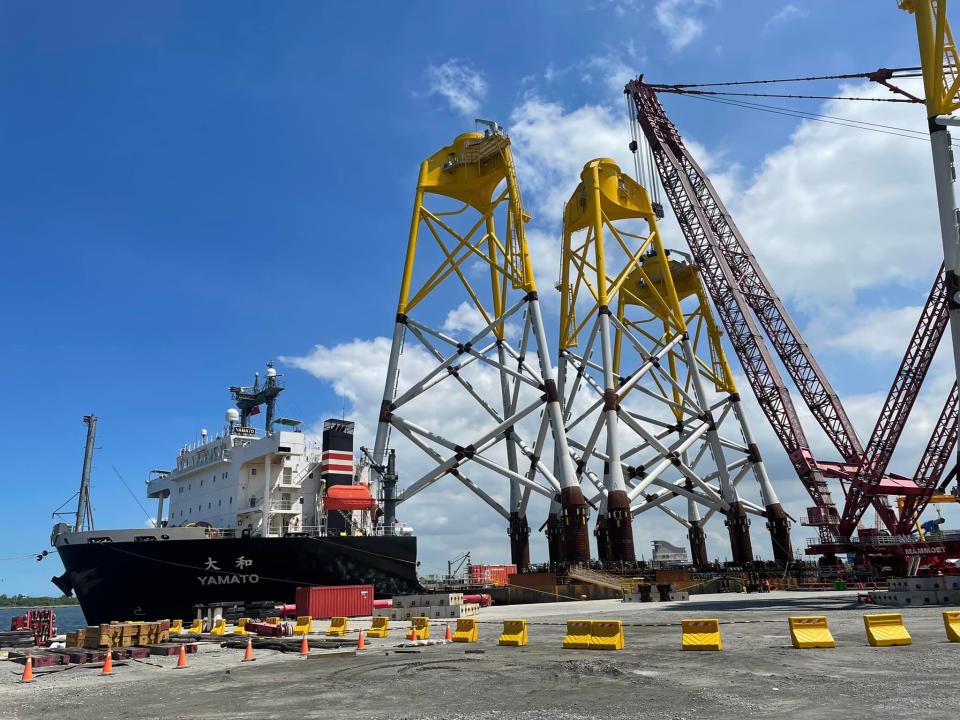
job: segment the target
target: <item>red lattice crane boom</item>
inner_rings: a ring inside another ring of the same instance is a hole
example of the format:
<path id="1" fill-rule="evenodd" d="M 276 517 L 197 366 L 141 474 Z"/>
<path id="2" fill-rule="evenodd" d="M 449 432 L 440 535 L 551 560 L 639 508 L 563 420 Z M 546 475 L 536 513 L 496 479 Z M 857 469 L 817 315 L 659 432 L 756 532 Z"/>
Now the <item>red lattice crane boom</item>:
<path id="1" fill-rule="evenodd" d="M 949 320 L 944 268 L 941 266 L 879 416 L 857 472 L 850 485 L 839 529 L 840 537 L 850 536 L 873 499 L 883 492 L 915 497 L 929 494 L 924 487 L 913 481 L 888 480 L 889 487 L 883 488 L 883 479 L 892 456 L 920 390 Z M 885 505 L 880 513 L 881 520 L 891 533 L 895 534 L 900 521 L 891 507 Z M 921 469 L 929 464 L 925 455 L 921 462 Z"/>
<path id="2" fill-rule="evenodd" d="M 946 403 L 913 479 L 885 473 L 944 330 L 948 311 L 943 271 L 937 278 L 865 451 L 839 398 L 749 248 L 706 174 L 691 156 L 658 99 L 655 89 L 640 78 L 628 84 L 624 91 L 632 98 L 637 120 L 647 140 L 659 176 L 734 349 L 762 409 L 816 506 L 809 520 L 820 528 L 822 543 L 846 541 L 871 503 L 891 533 L 910 531 L 910 518 L 919 515 L 937 484 L 955 444 L 957 432 L 956 388 Z M 809 409 L 843 459 L 839 462 L 818 462 L 813 455 L 790 394 L 767 343 L 767 338 Z M 836 478 L 850 483 L 842 520 L 824 478 Z M 904 511 L 899 518 L 886 497 L 890 494 L 907 495 Z"/>

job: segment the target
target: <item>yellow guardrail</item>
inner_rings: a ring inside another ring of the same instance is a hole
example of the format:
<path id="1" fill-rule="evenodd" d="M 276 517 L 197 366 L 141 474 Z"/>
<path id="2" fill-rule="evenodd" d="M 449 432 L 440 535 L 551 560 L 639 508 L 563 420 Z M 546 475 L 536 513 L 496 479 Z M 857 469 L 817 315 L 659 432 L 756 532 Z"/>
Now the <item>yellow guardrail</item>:
<path id="1" fill-rule="evenodd" d="M 498 644 L 502 646 L 519 647 L 527 646 L 528 642 L 528 633 L 527 620 L 523 619 L 505 619 L 503 622 L 503 631 L 499 638 Z"/>
<path id="2" fill-rule="evenodd" d="M 326 636 L 344 636 L 347 632 L 347 617 L 332 617 L 330 623 L 326 631 Z"/>
<path id="3" fill-rule="evenodd" d="M 722 639 L 718 619 L 686 619 L 681 621 L 682 637 L 682 650 L 722 651 Z"/>
<path id="4" fill-rule="evenodd" d="M 881 647 L 907 645 L 912 644 L 912 639 L 904 625 L 902 613 L 884 613 L 880 614 L 867 615 L 863 617 L 868 643 L 874 647 Z"/>
<path id="5" fill-rule="evenodd" d="M 476 618 L 458 618 L 455 630 L 452 636 L 452 641 L 459 643 L 473 643 L 478 641 L 478 626 Z"/>
<path id="6" fill-rule="evenodd" d="M 369 637 L 374 638 L 385 638 L 389 636 L 389 617 L 385 616 L 375 616 L 371 627 L 368 632 Z"/>
<path id="7" fill-rule="evenodd" d="M 822 616 L 793 616 L 788 619 L 792 645 L 799 649 L 822 648 L 835 648 L 836 644 L 828 625 L 826 617 Z"/>

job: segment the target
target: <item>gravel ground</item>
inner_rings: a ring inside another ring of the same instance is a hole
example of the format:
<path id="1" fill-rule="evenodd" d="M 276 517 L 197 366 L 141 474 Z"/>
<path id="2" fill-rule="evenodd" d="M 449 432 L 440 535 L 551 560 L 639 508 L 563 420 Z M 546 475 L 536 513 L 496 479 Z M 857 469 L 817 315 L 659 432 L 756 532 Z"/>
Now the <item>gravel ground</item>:
<path id="1" fill-rule="evenodd" d="M 861 615 L 879 609 L 855 605 L 855 593 L 772 593 L 768 595 L 711 595 L 676 603 L 634 604 L 604 601 L 485 608 L 482 612 L 479 643 L 439 645 L 399 651 L 400 629 L 388 640 L 368 641 L 368 650 L 358 656 L 316 652 L 306 659 L 261 649 L 254 663 L 240 664 L 241 651 L 203 645 L 186 670 L 171 671 L 176 658 L 117 666 L 114 677 L 99 677 L 98 670 L 78 668 L 39 678 L 32 686 L 16 683 L 21 666 L 0 662 L 0 718 L 117 718 L 315 718 L 461 720 L 604 718 L 709 719 L 842 717 L 851 720 L 890 716 L 960 717 L 960 695 L 954 692 L 960 645 L 946 642 L 939 608 L 910 608 L 902 611 L 915 643 L 909 647 L 871 648 L 866 644 Z M 566 617 L 616 618 L 625 621 L 626 649 L 616 652 L 561 650 Z M 788 615 L 826 614 L 838 645 L 837 649 L 796 651 L 789 645 Z M 679 620 L 686 617 L 716 617 L 722 621 L 723 653 L 681 652 Z M 525 617 L 531 622 L 528 648 L 502 648 L 496 645 L 502 618 Z"/>

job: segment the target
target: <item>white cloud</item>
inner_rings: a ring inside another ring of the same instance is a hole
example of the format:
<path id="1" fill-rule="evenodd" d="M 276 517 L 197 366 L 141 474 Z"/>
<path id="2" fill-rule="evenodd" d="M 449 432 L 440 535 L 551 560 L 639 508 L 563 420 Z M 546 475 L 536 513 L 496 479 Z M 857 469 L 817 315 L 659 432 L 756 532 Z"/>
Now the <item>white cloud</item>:
<path id="1" fill-rule="evenodd" d="M 907 340 L 914 330 L 922 308 L 918 306 L 907 306 L 898 308 L 884 308 L 871 311 L 855 318 L 843 317 L 833 317 L 829 323 L 822 323 L 818 321 L 810 335 L 811 339 L 818 338 L 822 346 L 846 351 L 854 355 L 864 353 L 876 355 L 884 355 L 896 358 L 901 357 L 905 349 Z"/>
<path id="2" fill-rule="evenodd" d="M 609 46 L 604 53 L 592 57 L 577 64 L 581 80 L 588 83 L 593 83 L 597 80 L 611 93 L 622 93 L 624 87 L 628 81 L 639 74 L 639 68 L 646 64 L 647 60 L 644 53 L 638 52 L 633 39 L 615 46 Z M 545 76 L 550 74 L 550 67 Z"/>
<path id="3" fill-rule="evenodd" d="M 426 71 L 426 78 L 428 86 L 428 95 L 439 95 L 445 99 L 453 110 L 470 119 L 475 118 L 478 114 L 488 89 L 487 83 L 483 75 L 458 59 L 452 58 L 440 65 L 429 65 Z"/>
<path id="4" fill-rule="evenodd" d="M 765 22 L 764 27 L 765 31 L 790 22 L 790 21 L 802 19 L 808 15 L 807 10 L 791 3 L 785 5 Z"/>
<path id="5" fill-rule="evenodd" d="M 942 257 L 928 143 L 902 137 L 812 121 L 801 122 L 787 144 L 766 157 L 757 173 L 741 191 L 724 196 L 740 228 L 779 293 L 807 312 L 828 312 L 840 304 L 850 307 L 859 292 L 884 286 L 921 284 L 927 288 Z M 916 106 L 835 100 L 824 103 L 822 114 L 916 130 L 924 130 L 923 110 Z M 843 88 L 844 96 L 888 98 L 890 93 L 882 87 L 860 84 Z"/>
<path id="6" fill-rule="evenodd" d="M 658 0 L 654 9 L 654 14 L 657 27 L 667 40 L 673 51 L 680 51 L 702 35 L 705 29 L 705 25 L 699 13 L 702 8 L 716 6 L 715 0 Z"/>
<path id="7" fill-rule="evenodd" d="M 637 4 L 635 0 L 595 0 L 586 6 L 588 11 L 604 11 L 609 10 L 619 17 L 623 17 L 638 10 Z"/>
<path id="8" fill-rule="evenodd" d="M 515 147 L 515 157 L 526 203 L 533 209 L 537 223 L 547 223 L 558 239 L 560 229 L 557 224 L 562 216 L 563 206 L 579 181 L 579 175 L 586 162 L 597 157 L 612 157 L 624 168 L 632 168 L 632 158 L 627 146 L 627 123 L 625 115 L 616 115 L 610 108 L 599 105 L 586 105 L 568 112 L 559 104 L 532 96 L 527 98 L 511 114 L 509 132 Z"/>
<path id="9" fill-rule="evenodd" d="M 442 327 L 443 331 L 452 332 L 464 330 L 471 334 L 475 334 L 484 328 L 486 324 L 482 315 L 473 304 L 467 301 L 463 301 L 455 308 L 449 311 Z"/>

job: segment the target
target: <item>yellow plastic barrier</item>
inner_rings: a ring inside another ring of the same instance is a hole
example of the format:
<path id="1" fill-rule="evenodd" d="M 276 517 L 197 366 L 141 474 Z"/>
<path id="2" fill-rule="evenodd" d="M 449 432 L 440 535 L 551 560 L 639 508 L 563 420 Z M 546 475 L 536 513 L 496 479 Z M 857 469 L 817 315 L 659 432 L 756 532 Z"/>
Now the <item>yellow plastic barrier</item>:
<path id="1" fill-rule="evenodd" d="M 179 619 L 171 620 L 170 632 L 173 634 L 179 634 L 183 632 L 183 621 Z"/>
<path id="2" fill-rule="evenodd" d="M 246 628 L 246 624 L 252 619 L 248 618 L 238 618 L 236 626 L 234 632 L 235 635 L 247 635 L 249 634 Z"/>
<path id="3" fill-rule="evenodd" d="M 326 635 L 331 636 L 344 636 L 347 632 L 347 617 L 332 617 L 329 625 L 326 631 Z"/>
<path id="4" fill-rule="evenodd" d="M 389 618 L 386 616 L 375 616 L 373 619 L 373 623 L 367 634 L 372 638 L 385 638 L 389 636 Z"/>
<path id="5" fill-rule="evenodd" d="M 682 633 L 682 650 L 722 651 L 722 641 L 718 619 L 690 619 L 681 621 Z"/>
<path id="6" fill-rule="evenodd" d="M 829 629 L 826 617 L 822 616 L 790 616 L 789 625 L 792 646 L 799 649 L 824 648 L 836 648 L 836 643 Z"/>
<path id="7" fill-rule="evenodd" d="M 429 639 L 430 633 L 429 618 L 425 617 L 411 617 L 411 626 L 406 635 L 407 639 L 411 641 L 414 637 L 414 631 L 416 631 L 416 639 L 421 640 Z"/>
<path id="8" fill-rule="evenodd" d="M 882 614 L 865 615 L 863 618 L 868 642 L 872 647 L 881 647 L 905 645 L 912 645 L 912 639 L 904 626 L 902 614 L 898 613 L 886 613 Z"/>
<path id="9" fill-rule="evenodd" d="M 960 611 L 944 611 L 943 617 L 947 638 L 949 642 L 960 642 Z"/>
<path id="10" fill-rule="evenodd" d="M 593 621 L 591 625 L 591 633 L 589 645 L 590 649 L 603 650 L 619 650 L 624 648 L 624 635 L 622 621 L 617 620 L 615 621 Z"/>
<path id="11" fill-rule="evenodd" d="M 282 619 L 278 616 L 270 616 L 265 619 L 266 624 L 275 625 L 280 625 Z"/>
<path id="12" fill-rule="evenodd" d="M 226 630 L 226 622 L 224 618 L 220 617 L 215 619 L 213 626 L 210 631 L 210 634 L 217 635 L 224 635 Z"/>
<path id="13" fill-rule="evenodd" d="M 473 643 L 478 641 L 478 627 L 476 618 L 461 618 L 457 620 L 455 631 L 452 636 L 452 641 L 458 643 Z"/>
<path id="14" fill-rule="evenodd" d="M 524 619 L 507 619 L 503 621 L 503 630 L 498 643 L 501 646 L 522 647 L 528 645 L 528 634 L 527 621 Z"/>
<path id="15" fill-rule="evenodd" d="M 565 649 L 589 649 L 592 632 L 592 620 L 567 620 L 567 629 L 562 646 Z"/>
<path id="16" fill-rule="evenodd" d="M 311 633 L 312 628 L 312 616 L 296 616 L 296 623 L 293 632 L 294 635 L 303 635 Z"/>
<path id="17" fill-rule="evenodd" d="M 186 629 L 186 633 L 195 634 L 199 634 L 203 632 L 203 620 L 198 618 L 198 619 L 193 620 L 191 625 Z"/>

